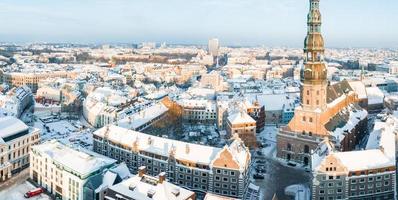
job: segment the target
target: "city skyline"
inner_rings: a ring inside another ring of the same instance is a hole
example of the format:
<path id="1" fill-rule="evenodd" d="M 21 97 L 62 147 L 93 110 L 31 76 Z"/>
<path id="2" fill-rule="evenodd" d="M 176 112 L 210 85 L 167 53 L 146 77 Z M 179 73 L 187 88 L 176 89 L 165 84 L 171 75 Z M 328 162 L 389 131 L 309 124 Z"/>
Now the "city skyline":
<path id="1" fill-rule="evenodd" d="M 21 43 L 36 42 L 106 43 L 138 43 L 146 41 L 165 42 L 175 44 L 206 44 L 209 38 L 216 37 L 220 39 L 221 45 L 228 46 L 232 45 L 239 46 L 279 46 L 302 47 L 302 38 L 306 33 L 306 16 L 301 14 L 308 11 L 308 4 L 307 0 L 296 1 L 292 0 L 268 0 L 264 1 L 254 0 L 242 1 L 232 0 L 227 2 L 220 0 L 188 1 L 174 0 L 165 2 L 159 1 L 143 2 L 120 0 L 110 2 L 101 0 L 92 0 L 81 2 L 75 0 L 53 2 L 46 0 L 40 0 L 33 3 L 25 0 L 16 2 L 7 0 L 0 3 L 2 9 L 0 16 L 3 20 L 3 27 L 0 31 L 0 41 Z M 369 0 L 354 0 L 349 2 L 341 0 L 322 0 L 321 12 L 330 17 L 324 19 L 323 33 L 328 39 L 325 47 L 358 47 L 393 48 L 398 47 L 398 28 L 392 23 L 398 19 L 398 15 L 394 10 L 398 7 L 398 3 L 392 0 L 386 0 L 382 3 Z"/>

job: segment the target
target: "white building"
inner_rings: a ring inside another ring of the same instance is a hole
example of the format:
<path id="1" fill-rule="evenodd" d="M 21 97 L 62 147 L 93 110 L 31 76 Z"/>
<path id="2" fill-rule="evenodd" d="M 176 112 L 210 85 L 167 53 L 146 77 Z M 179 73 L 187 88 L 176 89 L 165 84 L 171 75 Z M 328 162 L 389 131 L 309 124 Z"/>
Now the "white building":
<path id="1" fill-rule="evenodd" d="M 217 38 L 213 38 L 208 41 L 208 50 L 210 54 L 214 57 L 217 57 L 219 54 L 219 50 L 220 46 L 219 41 Z"/>
<path id="2" fill-rule="evenodd" d="M 10 91 L 5 95 L 0 95 L 0 116 L 14 116 L 19 118 L 25 110 L 33 108 L 32 106 L 33 106 L 35 102 L 31 91 L 28 86 L 23 86 L 21 87 L 15 88 Z"/>
<path id="3" fill-rule="evenodd" d="M 28 152 L 32 144 L 37 144 L 39 141 L 40 130 L 38 129 L 29 127 L 17 118 L 8 116 L 9 117 L 1 117 L 0 120 L 0 182 L 11 177 L 14 174 L 29 166 L 29 156 Z"/>
<path id="4" fill-rule="evenodd" d="M 73 149 L 55 140 L 52 140 L 39 145 L 33 146 L 30 153 L 31 161 L 30 174 L 30 178 L 35 182 L 57 197 L 67 200 L 78 200 L 83 199 L 84 194 L 83 187 L 86 182 L 92 177 L 101 173 L 105 169 L 112 168 L 117 161 L 90 151 L 81 149 Z"/>
<path id="5" fill-rule="evenodd" d="M 216 123 L 217 118 L 217 114 L 216 101 L 209 100 L 205 99 L 182 99 L 177 102 L 183 109 L 183 116 L 182 116 L 184 120 L 190 123 L 194 123 L 198 122 L 203 123 L 210 123 L 208 124 Z"/>
<path id="6" fill-rule="evenodd" d="M 110 88 L 97 88 L 95 91 L 89 94 L 83 103 L 83 115 L 87 121 L 89 123 L 93 126 L 98 128 L 111 123 L 115 122 L 117 116 L 118 108 L 124 104 L 128 102 L 127 94 L 120 91 L 114 90 Z"/>

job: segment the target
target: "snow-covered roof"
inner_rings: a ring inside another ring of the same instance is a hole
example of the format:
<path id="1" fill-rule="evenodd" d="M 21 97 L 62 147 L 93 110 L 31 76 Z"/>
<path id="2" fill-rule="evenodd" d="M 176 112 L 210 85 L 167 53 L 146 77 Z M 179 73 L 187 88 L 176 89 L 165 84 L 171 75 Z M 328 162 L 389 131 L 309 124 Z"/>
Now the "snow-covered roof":
<path id="1" fill-rule="evenodd" d="M 367 98 L 366 87 L 365 89 L 365 84 L 360 81 L 350 81 L 349 83 L 351 87 L 358 96 L 359 99 L 365 99 Z"/>
<path id="2" fill-rule="evenodd" d="M 326 161 L 326 156 L 333 156 L 338 159 L 343 166 L 349 171 L 357 171 L 395 166 L 395 133 L 398 129 L 398 121 L 396 117 L 391 117 L 385 122 L 376 122 L 374 130 L 370 135 L 366 150 L 362 150 L 342 152 L 338 152 L 328 151 L 322 154 L 325 150 L 319 149 L 317 153 L 313 154 L 312 159 L 312 165 L 313 169 L 317 169 L 322 163 Z"/>
<path id="3" fill-rule="evenodd" d="M 107 139 L 117 144 L 133 148 L 138 148 L 138 150 L 148 152 L 159 155 L 169 157 L 171 153 L 178 160 L 187 161 L 206 165 L 210 165 L 213 160 L 215 159 L 219 152 L 224 149 L 220 148 L 190 143 L 159 137 L 131 130 L 113 125 L 108 125 L 94 132 L 93 134 L 98 137 L 103 138 L 107 137 Z M 246 157 L 240 156 L 240 154 L 233 154 L 234 158 L 242 165 L 246 163 L 248 158 Z M 227 148 L 231 151 L 236 151 L 240 150 L 245 153 L 240 147 L 238 150 L 238 145 L 231 145 L 235 143 L 233 143 Z M 240 167 L 246 167 L 245 165 Z"/>
<path id="4" fill-rule="evenodd" d="M 295 93 L 293 93 L 289 95 L 287 94 L 265 94 L 255 95 L 249 94 L 245 96 L 250 100 L 248 101 L 253 101 L 258 100 L 259 104 L 264 106 L 266 111 L 272 111 L 283 110 L 283 108 L 285 104 L 289 104 L 292 100 L 293 99 L 295 99 Z"/>
<path id="5" fill-rule="evenodd" d="M 98 170 L 116 163 L 116 160 L 109 158 L 91 151 L 86 150 L 82 149 L 74 149 L 63 144 L 55 140 L 51 140 L 42 144 L 36 145 L 32 147 L 33 152 L 40 152 L 41 155 L 45 155 L 51 158 L 55 162 L 60 164 L 65 167 L 64 170 L 71 170 L 78 173 L 84 177 Z"/>
<path id="6" fill-rule="evenodd" d="M 137 175 L 133 177 L 121 182 L 108 188 L 113 191 L 119 194 L 136 199 L 145 200 L 162 200 L 166 199 L 171 200 L 184 200 L 194 195 L 194 192 L 180 187 L 170 183 L 166 181 L 160 182 L 157 178 L 145 175 L 141 176 Z M 148 197 L 148 193 L 154 194 L 152 197 Z"/>
<path id="7" fill-rule="evenodd" d="M 341 127 L 337 127 L 336 129 L 332 130 L 331 135 L 334 136 L 338 143 L 339 143 L 344 139 L 346 131 L 347 132 L 349 132 L 354 129 L 359 122 L 363 120 L 368 116 L 368 112 L 364 109 L 357 109 L 352 105 L 345 108 L 341 111 L 344 115 L 346 112 L 349 116 L 345 124 Z"/>
<path id="8" fill-rule="evenodd" d="M 385 96 L 383 92 L 377 87 L 367 87 L 366 90 L 368 97 L 368 103 L 369 105 L 376 104 L 383 104 L 384 100 L 384 96 Z"/>
<path id="9" fill-rule="evenodd" d="M 142 110 L 138 112 L 124 118 L 119 121 L 118 124 L 119 126 L 130 129 L 135 130 L 145 124 L 158 117 L 162 115 L 169 110 L 168 109 L 163 103 L 159 103 L 154 105 L 153 105 Z"/>
<path id="10" fill-rule="evenodd" d="M 8 116 L 4 117 L 1 117 L 0 120 L 0 138 L 4 138 L 28 130 L 29 128 L 27 125 L 17 118 L 15 117 Z"/>
<path id="11" fill-rule="evenodd" d="M 220 149 L 215 147 L 201 145 L 188 143 L 150 135 L 116 126 L 112 125 L 101 128 L 93 134 L 103 138 L 104 138 L 107 131 L 108 139 L 116 143 L 131 147 L 134 143 L 138 143 L 138 148 L 143 151 L 150 152 L 159 155 L 166 156 L 168 157 L 171 151 L 175 150 L 175 158 L 177 159 L 191 161 L 198 163 L 205 164 L 209 165 Z"/>
<path id="12" fill-rule="evenodd" d="M 228 121 L 232 124 L 243 124 L 252 123 L 256 123 L 256 121 L 250 116 L 245 112 L 237 112 L 228 116 Z"/>

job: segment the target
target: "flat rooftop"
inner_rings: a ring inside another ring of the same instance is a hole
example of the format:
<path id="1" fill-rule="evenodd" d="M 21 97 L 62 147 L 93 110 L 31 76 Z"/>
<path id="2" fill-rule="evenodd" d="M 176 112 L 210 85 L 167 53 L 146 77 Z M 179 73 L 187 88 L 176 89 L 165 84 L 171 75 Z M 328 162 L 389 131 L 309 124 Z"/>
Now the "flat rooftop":
<path id="1" fill-rule="evenodd" d="M 65 167 L 68 172 L 70 170 L 78 173 L 82 176 L 86 176 L 102 168 L 116 163 L 116 160 L 109 158 L 91 151 L 86 150 L 82 149 L 74 149 L 63 144 L 55 140 L 52 140 L 39 145 L 37 145 L 32 147 L 32 150 L 38 152 L 51 158 L 55 162 L 60 164 Z"/>

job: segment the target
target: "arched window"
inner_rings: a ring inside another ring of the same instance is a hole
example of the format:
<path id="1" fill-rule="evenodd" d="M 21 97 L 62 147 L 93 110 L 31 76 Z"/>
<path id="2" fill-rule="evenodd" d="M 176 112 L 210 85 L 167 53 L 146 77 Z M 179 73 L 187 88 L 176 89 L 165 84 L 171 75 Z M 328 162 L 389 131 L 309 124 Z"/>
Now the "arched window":
<path id="1" fill-rule="evenodd" d="M 292 150 L 292 147 L 290 143 L 288 143 L 287 146 L 287 150 L 290 151 Z"/>
<path id="2" fill-rule="evenodd" d="M 304 147 L 304 153 L 309 153 L 310 149 L 309 151 L 309 147 L 310 146 L 306 145 Z"/>

